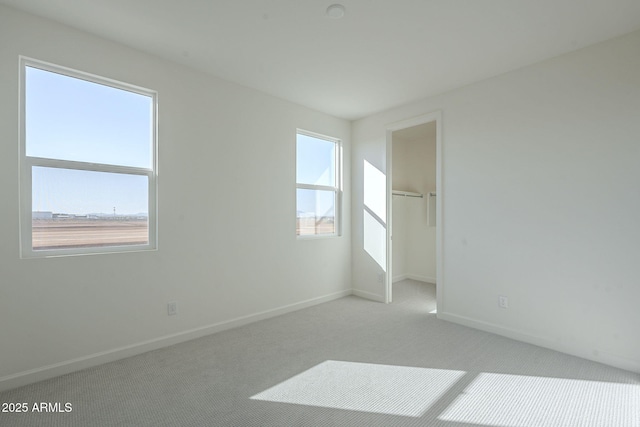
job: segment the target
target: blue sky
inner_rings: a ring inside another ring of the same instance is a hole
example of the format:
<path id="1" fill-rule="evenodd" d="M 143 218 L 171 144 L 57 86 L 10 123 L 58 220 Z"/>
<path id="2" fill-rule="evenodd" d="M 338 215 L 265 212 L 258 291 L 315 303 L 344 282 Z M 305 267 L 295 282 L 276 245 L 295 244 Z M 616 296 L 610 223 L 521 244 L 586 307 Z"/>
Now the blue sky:
<path id="1" fill-rule="evenodd" d="M 66 213 L 81 214 L 98 213 L 113 214 L 114 207 L 117 215 L 126 214 L 148 213 L 148 176 L 122 174 L 77 170 L 72 170 L 41 167 L 34 167 L 32 171 L 32 211 L 50 211 L 56 213 Z"/>
<path id="2" fill-rule="evenodd" d="M 335 160 L 337 144 L 333 142 L 301 134 L 297 134 L 297 162 L 296 167 L 297 183 L 330 186 L 336 186 Z M 297 189 L 297 211 L 316 214 L 316 216 L 335 216 L 335 193 L 331 191 L 325 191 Z"/>
<path id="3" fill-rule="evenodd" d="M 297 161 L 296 170 L 298 183 L 307 184 L 331 186 L 335 186 L 335 172 L 334 168 L 327 168 L 327 165 L 334 165 L 336 145 L 334 142 L 312 137 L 302 134 L 297 134 Z"/>
<path id="4" fill-rule="evenodd" d="M 26 151 L 27 156 L 147 168 L 152 168 L 153 118 L 153 101 L 151 97 L 31 67 L 26 67 L 25 118 Z M 94 213 L 112 213 L 115 206 L 117 213 L 148 213 L 148 182 L 145 176 L 34 167 L 33 172 L 32 210 L 79 214 Z"/>

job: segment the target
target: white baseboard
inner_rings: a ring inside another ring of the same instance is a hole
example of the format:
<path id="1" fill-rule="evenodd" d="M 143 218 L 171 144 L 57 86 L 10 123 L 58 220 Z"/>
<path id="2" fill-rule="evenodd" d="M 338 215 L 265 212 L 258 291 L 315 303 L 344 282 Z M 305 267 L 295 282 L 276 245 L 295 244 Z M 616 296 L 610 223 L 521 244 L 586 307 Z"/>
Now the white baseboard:
<path id="1" fill-rule="evenodd" d="M 385 300 L 384 296 L 383 296 L 365 291 L 354 289 L 353 288 L 352 293 L 352 294 L 359 297 L 370 300 L 383 303 L 386 301 Z"/>
<path id="2" fill-rule="evenodd" d="M 404 275 L 397 276 L 392 279 L 393 283 L 407 279 L 409 279 L 428 283 L 432 284 L 436 284 L 436 278 L 434 277 L 425 276 L 409 274 L 402 274 Z"/>
<path id="3" fill-rule="evenodd" d="M 436 284 L 436 278 L 434 277 L 417 275 L 413 275 L 409 274 L 408 277 L 410 279 L 422 282 L 424 282 L 432 284 Z"/>
<path id="4" fill-rule="evenodd" d="M 633 372 L 640 373 L 640 360 L 636 360 L 606 352 L 601 350 L 595 350 L 589 346 L 577 344 L 568 345 L 564 343 L 537 336 L 528 334 L 515 330 L 490 323 L 469 318 L 449 313 L 443 313 L 439 311 L 437 314 L 437 318 L 506 337 L 571 355 L 611 366 Z"/>
<path id="5" fill-rule="evenodd" d="M 295 311 L 344 297 L 352 294 L 352 289 L 342 291 L 249 315 L 238 317 L 230 320 L 161 337 L 130 345 L 85 356 L 46 366 L 14 374 L 0 378 L 0 392 L 85 369 L 147 352 L 205 336 Z"/>

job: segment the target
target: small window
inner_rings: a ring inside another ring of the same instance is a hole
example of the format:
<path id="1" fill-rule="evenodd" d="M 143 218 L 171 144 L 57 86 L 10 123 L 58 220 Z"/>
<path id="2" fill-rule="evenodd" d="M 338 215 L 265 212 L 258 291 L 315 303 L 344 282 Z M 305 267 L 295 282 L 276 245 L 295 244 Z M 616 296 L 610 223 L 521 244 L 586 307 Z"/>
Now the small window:
<path id="1" fill-rule="evenodd" d="M 21 58 L 21 251 L 23 257 L 36 257 L 155 249 L 156 242 L 156 92 L 26 58 Z"/>
<path id="2" fill-rule="evenodd" d="M 298 130 L 297 139 L 296 171 L 297 177 L 297 213 L 296 234 L 301 237 L 308 236 L 334 236 L 339 235 L 339 217 L 341 197 L 341 148 L 339 140 Z"/>

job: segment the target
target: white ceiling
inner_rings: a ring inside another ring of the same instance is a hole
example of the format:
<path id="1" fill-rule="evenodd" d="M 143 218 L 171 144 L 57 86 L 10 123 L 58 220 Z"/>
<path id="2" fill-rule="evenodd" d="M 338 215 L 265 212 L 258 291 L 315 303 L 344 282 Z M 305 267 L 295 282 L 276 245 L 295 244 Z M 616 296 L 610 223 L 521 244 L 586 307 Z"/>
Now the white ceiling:
<path id="1" fill-rule="evenodd" d="M 178 0 L 0 0 L 4 4 L 58 21 L 159 56 L 338 117 L 354 119 L 458 87 L 620 35 L 640 29 L 640 0 Z M 346 7 L 346 15 L 338 20 L 325 16 L 326 6 L 339 1 Z"/>

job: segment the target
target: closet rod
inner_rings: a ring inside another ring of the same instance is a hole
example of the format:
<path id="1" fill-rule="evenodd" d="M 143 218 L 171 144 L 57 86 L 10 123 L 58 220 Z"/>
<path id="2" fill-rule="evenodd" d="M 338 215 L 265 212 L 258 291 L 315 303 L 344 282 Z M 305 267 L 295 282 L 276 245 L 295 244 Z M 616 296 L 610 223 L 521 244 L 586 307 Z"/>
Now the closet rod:
<path id="1" fill-rule="evenodd" d="M 404 191 L 395 190 L 391 193 L 396 196 L 411 197 L 423 198 L 423 194 L 410 192 Z"/>

